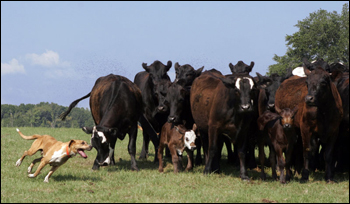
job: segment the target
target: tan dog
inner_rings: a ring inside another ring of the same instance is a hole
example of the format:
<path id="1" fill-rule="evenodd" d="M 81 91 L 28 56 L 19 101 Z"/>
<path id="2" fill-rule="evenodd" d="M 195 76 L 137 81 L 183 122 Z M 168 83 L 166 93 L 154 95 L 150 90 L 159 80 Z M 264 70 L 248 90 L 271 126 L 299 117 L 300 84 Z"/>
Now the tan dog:
<path id="1" fill-rule="evenodd" d="M 38 135 L 36 134 L 32 136 L 26 136 L 21 133 L 18 128 L 16 129 L 19 134 L 23 138 L 27 140 L 32 140 L 37 139 L 33 143 L 31 147 L 28 151 L 25 151 L 21 158 L 16 162 L 16 166 L 20 166 L 23 160 L 27 155 L 31 156 L 39 150 L 41 151 L 42 157 L 36 159 L 32 162 L 28 168 L 28 177 L 34 178 L 38 175 L 43 167 L 48 164 L 52 167 L 50 171 L 46 177 L 45 176 L 44 182 L 48 182 L 50 177 L 58 168 L 60 166 L 66 162 L 71 156 L 75 156 L 78 152 L 83 158 L 87 158 L 87 156 L 84 152 L 84 150 L 90 151 L 93 148 L 88 143 L 82 140 L 71 140 L 65 143 L 58 141 L 53 137 L 48 135 Z M 37 169 L 34 174 L 30 174 L 34 164 L 40 161 L 40 163 Z"/>

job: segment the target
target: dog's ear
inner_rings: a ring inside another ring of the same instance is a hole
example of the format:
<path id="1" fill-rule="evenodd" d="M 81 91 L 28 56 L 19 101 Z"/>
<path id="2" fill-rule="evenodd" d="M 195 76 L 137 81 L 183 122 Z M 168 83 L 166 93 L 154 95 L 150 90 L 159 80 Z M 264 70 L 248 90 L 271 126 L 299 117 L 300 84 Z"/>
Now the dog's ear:
<path id="1" fill-rule="evenodd" d="M 69 146 L 70 148 L 71 144 L 72 144 L 76 141 L 74 140 L 70 140 L 68 147 Z"/>

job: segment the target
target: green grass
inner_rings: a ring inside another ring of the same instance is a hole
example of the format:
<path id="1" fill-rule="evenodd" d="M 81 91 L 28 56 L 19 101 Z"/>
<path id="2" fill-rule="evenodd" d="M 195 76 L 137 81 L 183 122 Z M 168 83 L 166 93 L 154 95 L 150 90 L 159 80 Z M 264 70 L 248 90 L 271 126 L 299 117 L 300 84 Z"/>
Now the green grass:
<path id="1" fill-rule="evenodd" d="M 68 203 L 83 202 L 186 202 L 190 203 L 207 202 L 211 203 L 226 202 L 289 202 L 293 203 L 308 202 L 318 202 L 327 203 L 344 202 L 349 203 L 349 174 L 336 174 L 335 178 L 339 183 L 328 184 L 323 180 L 324 172 L 311 173 L 309 182 L 303 184 L 299 183 L 300 175 L 293 178 L 290 183 L 284 185 L 271 179 L 271 168 L 266 169 L 268 179 L 261 182 L 258 170 L 248 170 L 251 182 L 242 181 L 239 177 L 239 169 L 227 164 L 226 150 L 224 149 L 221 164 L 222 174 L 203 175 L 204 165 L 196 166 L 192 172 L 181 172 L 177 174 L 173 174 L 173 167 L 170 159 L 166 159 L 164 173 L 159 173 L 157 165 L 153 164 L 154 154 L 154 147 L 150 142 L 150 154 L 147 161 L 137 160 L 140 172 L 130 171 L 130 157 L 127 151 L 128 136 L 122 141 L 118 140 L 115 149 L 116 166 L 101 167 L 99 171 L 91 171 L 92 165 L 96 155 L 95 149 L 87 153 L 87 159 L 77 156 L 72 158 L 58 169 L 52 176 L 49 183 L 42 182 L 50 169 L 47 165 L 36 178 L 27 178 L 27 168 L 32 160 L 39 157 L 39 153 L 25 159 L 20 167 L 16 167 L 15 164 L 25 150 L 29 149 L 34 140 L 25 140 L 21 138 L 14 128 L 1 128 L 1 202 L 21 203 L 62 202 Z M 81 129 L 74 129 L 62 128 L 58 129 L 21 127 L 20 129 L 24 135 L 41 134 L 47 134 L 54 136 L 57 140 L 65 142 L 71 139 L 81 139 L 90 143 L 90 135 L 85 134 Z M 137 159 L 140 153 L 142 145 L 142 136 L 140 131 L 137 141 Z M 37 169 L 36 165 L 33 170 Z"/>

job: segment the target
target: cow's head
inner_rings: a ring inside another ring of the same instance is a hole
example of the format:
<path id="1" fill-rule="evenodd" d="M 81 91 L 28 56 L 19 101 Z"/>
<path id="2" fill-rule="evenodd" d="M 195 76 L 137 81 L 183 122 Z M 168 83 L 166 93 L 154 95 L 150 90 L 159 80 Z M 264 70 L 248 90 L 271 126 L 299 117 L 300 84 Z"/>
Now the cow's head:
<path id="1" fill-rule="evenodd" d="M 232 77 L 230 77 L 220 78 L 220 79 L 226 87 L 233 88 L 234 88 L 234 90 L 235 98 L 240 99 L 236 101 L 235 105 L 237 105 L 236 109 L 240 112 L 252 112 L 257 104 L 257 98 L 259 90 L 258 90 L 255 82 L 251 76 L 247 74 L 237 74 Z"/>
<path id="2" fill-rule="evenodd" d="M 275 108 L 275 95 L 278 88 L 282 82 L 284 78 L 275 73 L 271 74 L 271 76 L 267 77 L 268 76 L 263 76 L 257 72 L 258 73 L 256 73 L 259 79 L 258 87 L 264 89 L 265 89 L 265 91 L 267 102 L 267 110 L 269 110 L 273 112 Z"/>
<path id="3" fill-rule="evenodd" d="M 318 106 L 321 101 L 322 103 L 322 99 L 326 99 L 328 94 L 331 92 L 331 80 L 328 72 L 320 66 L 325 66 L 322 62 L 321 65 L 317 65 L 315 69 L 314 67 L 312 71 L 308 68 L 312 66 L 311 65 L 304 62 L 303 65 L 304 71 L 307 77 L 306 82 L 308 90 L 308 93 L 305 98 L 305 101 L 308 106 Z"/>
<path id="4" fill-rule="evenodd" d="M 157 60 L 147 67 L 147 63 L 142 63 L 142 67 L 149 73 L 150 78 L 154 81 L 160 81 L 160 79 L 169 79 L 170 81 L 170 78 L 167 73 L 171 67 L 172 66 L 172 62 L 170 61 L 167 62 L 167 65 L 165 65 L 161 62 Z"/>
<path id="5" fill-rule="evenodd" d="M 282 110 L 280 109 L 276 106 L 275 108 L 277 113 L 281 116 L 281 123 L 282 127 L 286 130 L 290 130 L 293 126 L 294 118 L 295 115 L 298 110 L 298 106 L 295 106 L 293 110 L 292 110 L 288 108 L 282 109 Z"/>
<path id="6" fill-rule="evenodd" d="M 242 73 L 249 74 L 253 68 L 254 67 L 254 63 L 252 60 L 250 65 L 245 64 L 243 61 L 237 61 L 239 62 L 235 65 L 234 65 L 231 63 L 229 63 L 229 66 L 232 73 Z"/>
<path id="7" fill-rule="evenodd" d="M 110 154 L 109 156 L 110 150 L 110 138 L 114 138 L 118 136 L 119 132 L 117 129 L 98 126 L 93 126 L 95 127 L 83 127 L 82 129 L 85 133 L 90 134 L 91 134 L 91 144 L 97 151 L 97 155 L 96 159 L 97 163 L 101 166 L 110 164 Z"/>
<path id="8" fill-rule="evenodd" d="M 189 64 L 181 65 L 181 67 L 177 61 L 175 64 L 175 69 L 176 77 L 174 81 L 174 83 L 177 83 L 183 86 L 191 86 L 193 82 L 196 77 L 200 76 L 203 70 L 204 66 L 196 70 L 190 65 Z"/>
<path id="9" fill-rule="evenodd" d="M 193 126 L 192 130 L 186 130 L 183 125 L 179 126 L 175 126 L 175 130 L 180 134 L 182 135 L 181 140 L 183 140 L 184 144 L 184 148 L 186 148 L 192 151 L 196 149 L 195 140 L 196 140 L 196 136 L 195 132 L 197 128 L 196 124 L 193 124 Z"/>
<path id="10" fill-rule="evenodd" d="M 189 87 L 184 87 L 176 83 L 174 83 L 169 87 L 167 96 L 165 100 L 165 104 L 167 104 L 170 109 L 169 111 L 170 111 L 168 118 L 168 122 L 177 124 L 182 122 L 181 119 L 181 115 L 184 110 L 186 105 L 190 106 L 189 105 L 190 90 Z"/>
<path id="11" fill-rule="evenodd" d="M 158 114 L 156 113 L 161 113 L 161 114 L 170 112 L 169 111 L 169 105 L 166 100 L 167 92 L 168 94 L 168 89 L 171 84 L 171 83 L 169 80 L 163 79 L 158 82 L 155 82 L 154 87 L 153 86 L 154 90 L 155 101 L 157 101 L 158 107 L 157 105 L 156 111 L 153 115 Z"/>

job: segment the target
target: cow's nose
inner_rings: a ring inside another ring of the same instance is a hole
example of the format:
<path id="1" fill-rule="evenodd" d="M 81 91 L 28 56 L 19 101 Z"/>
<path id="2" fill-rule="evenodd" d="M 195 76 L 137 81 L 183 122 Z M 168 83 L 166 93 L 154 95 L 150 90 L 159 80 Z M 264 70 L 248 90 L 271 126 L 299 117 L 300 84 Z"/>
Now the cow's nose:
<path id="1" fill-rule="evenodd" d="M 163 111 L 164 110 L 164 106 L 158 106 L 158 111 Z"/>
<path id="2" fill-rule="evenodd" d="M 168 122 L 170 122 L 170 123 L 175 121 L 175 117 L 173 116 L 168 116 Z"/>
<path id="3" fill-rule="evenodd" d="M 194 151 L 196 148 L 196 146 L 191 146 L 191 149 L 189 150 Z"/>
<path id="4" fill-rule="evenodd" d="M 268 104 L 268 108 L 270 109 L 274 108 L 275 104 L 271 103 L 273 104 Z"/>
<path id="5" fill-rule="evenodd" d="M 241 105 L 241 108 L 244 110 L 248 110 L 250 107 L 250 105 L 248 104 L 244 104 L 246 105 Z"/>
<path id="6" fill-rule="evenodd" d="M 312 96 L 307 95 L 305 98 L 306 101 L 310 102 L 314 102 L 314 97 Z"/>
<path id="7" fill-rule="evenodd" d="M 285 124 L 284 123 L 283 128 L 291 128 L 291 125 L 289 124 Z"/>

